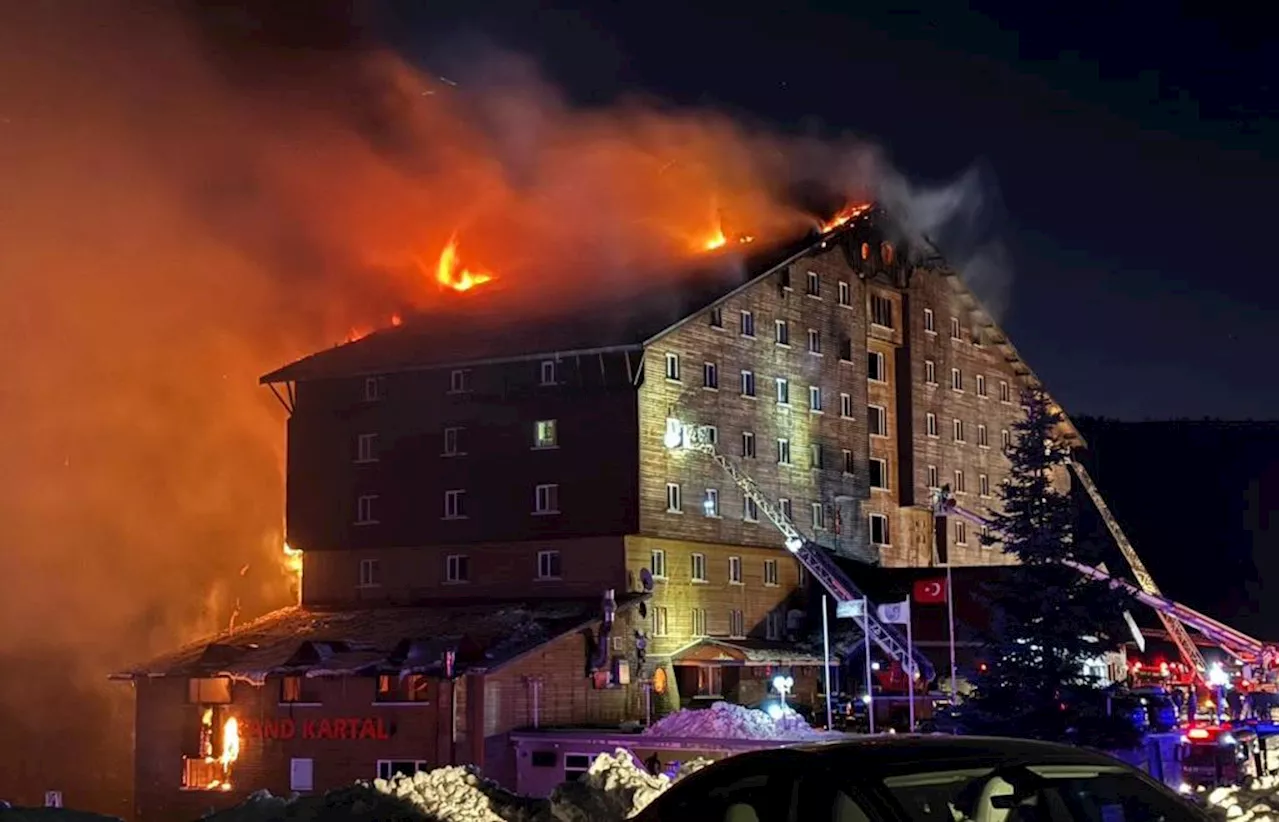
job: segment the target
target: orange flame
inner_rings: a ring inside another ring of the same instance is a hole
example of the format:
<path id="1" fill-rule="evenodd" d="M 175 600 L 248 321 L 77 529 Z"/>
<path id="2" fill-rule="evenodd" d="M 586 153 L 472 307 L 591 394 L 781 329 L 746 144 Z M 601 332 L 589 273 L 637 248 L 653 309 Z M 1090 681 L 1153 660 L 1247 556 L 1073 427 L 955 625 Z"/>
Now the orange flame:
<path id="1" fill-rule="evenodd" d="M 292 548 L 286 541 L 283 545 L 283 563 L 285 572 L 293 578 L 298 589 L 299 599 L 301 596 L 301 583 L 303 571 L 303 552 L 299 549 Z"/>
<path id="2" fill-rule="evenodd" d="M 240 751 L 240 741 L 237 718 L 229 717 L 225 722 L 223 727 L 222 752 L 219 761 L 223 768 L 225 774 L 229 776 L 231 765 L 238 759 Z M 224 781 L 225 789 L 230 789 L 230 783 Z"/>
<path id="3" fill-rule="evenodd" d="M 717 226 L 712 234 L 704 241 L 703 248 L 708 251 L 714 250 L 724 246 L 727 241 L 725 236 L 721 228 Z"/>
<path id="4" fill-rule="evenodd" d="M 460 266 L 458 259 L 456 233 L 450 240 L 441 253 L 436 270 L 436 280 L 441 287 L 447 287 L 460 292 L 464 292 L 492 280 L 494 275 L 482 270 L 472 270 Z"/>
<path id="5" fill-rule="evenodd" d="M 820 229 L 821 233 L 827 233 L 849 222 L 870 209 L 871 203 L 857 203 L 846 206 L 833 217 L 829 220 L 820 224 Z"/>

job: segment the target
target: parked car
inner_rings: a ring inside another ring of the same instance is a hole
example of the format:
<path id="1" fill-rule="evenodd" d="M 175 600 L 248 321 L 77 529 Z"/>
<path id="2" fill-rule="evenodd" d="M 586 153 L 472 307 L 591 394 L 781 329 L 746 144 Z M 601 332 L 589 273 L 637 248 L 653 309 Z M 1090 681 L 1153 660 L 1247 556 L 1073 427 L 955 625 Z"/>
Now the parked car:
<path id="1" fill-rule="evenodd" d="M 1182 797 L 1136 769 L 1100 753 L 1059 744 L 999 738 L 886 735 L 845 742 L 797 746 L 744 753 L 720 761 L 678 782 L 636 817 L 637 822 L 955 822 L 1097 822 L 1102 819 L 1129 822 L 1206 822 L 1211 818 Z"/>

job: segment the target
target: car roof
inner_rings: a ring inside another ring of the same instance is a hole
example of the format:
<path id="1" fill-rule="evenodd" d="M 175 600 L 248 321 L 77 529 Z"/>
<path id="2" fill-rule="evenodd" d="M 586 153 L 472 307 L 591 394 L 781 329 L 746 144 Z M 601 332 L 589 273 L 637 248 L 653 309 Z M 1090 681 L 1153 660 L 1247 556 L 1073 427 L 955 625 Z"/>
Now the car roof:
<path id="1" fill-rule="evenodd" d="M 922 735 L 891 734 L 865 737 L 854 740 L 798 745 L 788 749 L 804 760 L 835 766 L 843 770 L 850 767 L 882 771 L 896 771 L 901 766 L 911 766 L 914 770 L 924 766 L 962 767 L 967 764 L 976 766 L 1013 760 L 1033 760 L 1037 762 L 1076 765 L 1115 765 L 1118 761 L 1099 752 L 1067 745 L 1033 740 L 990 737 L 960 737 L 944 735 Z"/>

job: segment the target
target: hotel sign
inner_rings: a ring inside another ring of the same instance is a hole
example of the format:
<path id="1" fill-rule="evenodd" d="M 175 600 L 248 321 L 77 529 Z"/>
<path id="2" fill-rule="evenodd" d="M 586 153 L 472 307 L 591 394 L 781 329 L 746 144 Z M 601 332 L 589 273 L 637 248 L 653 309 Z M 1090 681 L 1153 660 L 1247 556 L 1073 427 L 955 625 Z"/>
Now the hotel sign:
<path id="1" fill-rule="evenodd" d="M 273 740 L 314 739 L 319 740 L 387 740 L 391 738 L 390 730 L 384 718 L 327 718 L 298 720 L 286 718 L 258 719 L 246 718 L 241 721 L 240 732 L 242 737 L 250 739 Z"/>

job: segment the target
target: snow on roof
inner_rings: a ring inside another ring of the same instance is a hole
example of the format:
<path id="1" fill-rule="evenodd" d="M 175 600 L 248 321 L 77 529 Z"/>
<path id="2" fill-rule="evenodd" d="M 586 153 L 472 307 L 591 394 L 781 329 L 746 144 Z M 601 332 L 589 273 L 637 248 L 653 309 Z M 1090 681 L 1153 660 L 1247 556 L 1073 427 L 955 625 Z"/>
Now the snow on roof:
<path id="1" fill-rule="evenodd" d="M 673 661 L 686 662 L 716 662 L 752 666 L 820 666 L 825 663 L 822 657 L 797 646 L 793 643 L 754 639 L 725 640 L 721 639 L 704 639 L 694 645 L 684 649 L 673 656 Z"/>
<path id="2" fill-rule="evenodd" d="M 443 674 L 445 652 L 454 652 L 455 670 L 494 668 L 552 639 L 581 628 L 601 618 L 601 600 L 597 598 L 586 600 L 550 600 L 337 610 L 314 610 L 299 606 L 283 608 L 218 636 L 203 639 L 112 676 L 116 679 L 133 679 L 147 676 L 230 677 L 259 684 L 272 674 L 347 675 L 377 671 Z M 619 597 L 619 609 L 635 604 L 641 597 Z"/>

